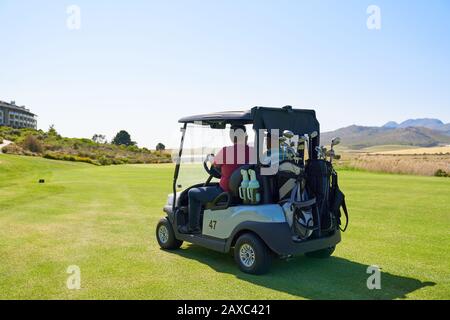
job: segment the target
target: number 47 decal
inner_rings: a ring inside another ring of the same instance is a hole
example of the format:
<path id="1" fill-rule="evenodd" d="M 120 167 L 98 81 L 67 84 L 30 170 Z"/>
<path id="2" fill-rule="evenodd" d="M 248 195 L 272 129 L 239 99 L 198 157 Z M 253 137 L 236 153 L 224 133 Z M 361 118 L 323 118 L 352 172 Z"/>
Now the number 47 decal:
<path id="1" fill-rule="evenodd" d="M 216 228 L 217 221 L 213 220 L 211 220 L 209 224 L 209 228 L 213 230 L 217 229 Z"/>

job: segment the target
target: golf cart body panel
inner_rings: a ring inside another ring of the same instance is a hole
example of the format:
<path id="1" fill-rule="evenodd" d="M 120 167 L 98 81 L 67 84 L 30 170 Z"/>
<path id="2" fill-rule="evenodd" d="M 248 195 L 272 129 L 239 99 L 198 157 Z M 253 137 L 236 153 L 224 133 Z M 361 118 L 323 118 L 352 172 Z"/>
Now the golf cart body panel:
<path id="1" fill-rule="evenodd" d="M 332 235 L 303 242 L 293 242 L 289 225 L 285 222 L 271 222 L 273 223 L 262 222 L 246 221 L 237 225 L 227 239 L 221 239 L 209 236 L 199 235 L 181 234 L 175 229 L 176 238 L 183 241 L 204 247 L 222 253 L 228 253 L 233 248 L 236 241 L 240 234 L 251 232 L 261 238 L 268 247 L 275 253 L 280 256 L 284 256 L 299 255 L 337 245 L 341 240 L 341 235 L 339 230 L 335 231 Z"/>
<path id="2" fill-rule="evenodd" d="M 271 204 L 267 205 L 260 205 L 254 206 L 250 205 L 238 206 L 234 206 L 230 207 L 225 210 L 205 210 L 203 220 L 203 235 L 214 237 L 220 239 L 226 239 L 230 237 L 237 226 L 244 222 L 248 222 L 248 221 L 260 223 L 282 223 L 286 222 L 284 213 L 280 205 L 276 204 Z"/>
<path id="3" fill-rule="evenodd" d="M 201 246 L 218 252 L 225 253 L 229 251 L 229 248 L 228 250 L 226 249 L 227 241 L 223 239 L 218 239 L 201 235 L 185 234 L 180 233 L 175 229 L 174 231 L 177 239 L 193 244 Z"/>
<path id="4" fill-rule="evenodd" d="M 287 222 L 273 223 L 265 223 L 248 221 L 240 224 L 235 228 L 226 243 L 225 252 L 228 252 L 234 245 L 234 243 L 238 235 L 244 232 L 251 232 L 259 236 L 273 252 L 281 256 L 299 255 L 329 247 L 333 247 L 341 241 L 340 230 L 335 231 L 332 235 L 316 239 L 300 242 L 293 241 L 291 229 Z"/>
<path id="5" fill-rule="evenodd" d="M 289 225 L 285 222 L 273 223 L 247 221 L 241 223 L 235 227 L 228 239 L 219 239 L 214 237 L 202 235 L 197 235 L 181 234 L 174 229 L 177 239 L 213 250 L 218 252 L 227 253 L 233 248 L 236 241 L 240 234 L 251 232 L 261 238 L 268 247 L 276 254 L 280 256 L 291 256 L 304 254 L 309 252 L 313 252 L 321 249 L 336 246 L 341 240 L 341 235 L 339 230 L 335 231 L 332 235 L 303 242 L 293 242 Z"/>
<path id="6" fill-rule="evenodd" d="M 163 211 L 169 215 L 171 215 L 173 213 L 173 209 L 174 193 L 168 195 L 168 197 L 167 202 L 163 209 Z"/>

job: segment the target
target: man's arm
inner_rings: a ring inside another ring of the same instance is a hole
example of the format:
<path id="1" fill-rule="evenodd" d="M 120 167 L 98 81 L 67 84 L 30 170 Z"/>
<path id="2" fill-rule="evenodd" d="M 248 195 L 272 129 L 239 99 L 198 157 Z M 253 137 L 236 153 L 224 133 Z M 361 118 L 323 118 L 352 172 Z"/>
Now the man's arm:
<path id="1" fill-rule="evenodd" d="M 219 169 L 221 168 L 221 167 L 225 162 L 225 154 L 224 149 L 226 148 L 222 148 L 214 158 L 213 165 L 214 166 Z"/>

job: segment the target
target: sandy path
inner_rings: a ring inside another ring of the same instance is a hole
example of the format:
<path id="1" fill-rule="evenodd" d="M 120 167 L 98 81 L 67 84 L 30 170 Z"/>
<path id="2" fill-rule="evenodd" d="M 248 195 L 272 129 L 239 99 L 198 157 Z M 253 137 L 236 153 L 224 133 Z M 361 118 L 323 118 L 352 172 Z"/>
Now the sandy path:
<path id="1" fill-rule="evenodd" d="M 4 153 L 2 151 L 2 148 L 12 143 L 11 141 L 7 140 L 3 140 L 3 142 L 4 143 L 0 144 L 0 153 Z"/>

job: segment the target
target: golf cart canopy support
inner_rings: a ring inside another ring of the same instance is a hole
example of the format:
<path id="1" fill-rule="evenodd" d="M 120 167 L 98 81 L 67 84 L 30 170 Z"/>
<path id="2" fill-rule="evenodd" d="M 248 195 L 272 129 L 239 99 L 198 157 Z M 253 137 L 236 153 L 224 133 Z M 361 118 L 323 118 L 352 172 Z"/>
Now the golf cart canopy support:
<path id="1" fill-rule="evenodd" d="M 174 211 L 177 197 L 176 186 L 180 168 L 180 160 L 182 155 L 184 138 L 188 124 L 194 124 L 208 126 L 214 129 L 225 129 L 227 125 L 244 125 L 253 124 L 253 129 L 257 132 L 260 130 L 274 130 L 278 129 L 280 133 L 286 130 L 290 130 L 296 135 L 302 136 L 306 134 L 309 135 L 314 132 L 320 133 L 320 126 L 314 110 L 300 109 L 294 109 L 290 106 L 286 106 L 281 108 L 259 107 L 255 107 L 250 110 L 244 111 L 232 111 L 207 114 L 185 117 L 178 121 L 183 124 L 181 141 L 178 158 L 175 170 L 173 182 L 173 191 L 174 195 L 173 204 Z M 260 135 L 256 134 L 255 148 L 258 155 L 260 152 Z M 311 141 L 312 150 L 320 144 L 320 136 L 318 136 Z M 316 158 L 315 152 L 311 157 Z M 258 165 L 260 164 L 260 160 L 258 156 Z"/>
<path id="2" fill-rule="evenodd" d="M 237 111 L 223 112 L 208 114 L 186 117 L 179 120 L 180 123 L 197 123 L 210 126 L 213 128 L 225 128 L 226 124 L 237 125 L 253 124 L 253 130 L 265 129 L 269 130 L 274 129 L 279 129 L 281 133 L 285 130 L 291 130 L 294 134 L 299 135 L 310 134 L 315 131 L 320 132 L 320 126 L 315 114 L 315 110 L 294 109 L 290 106 L 286 106 L 282 108 L 255 107 L 248 111 Z"/>

